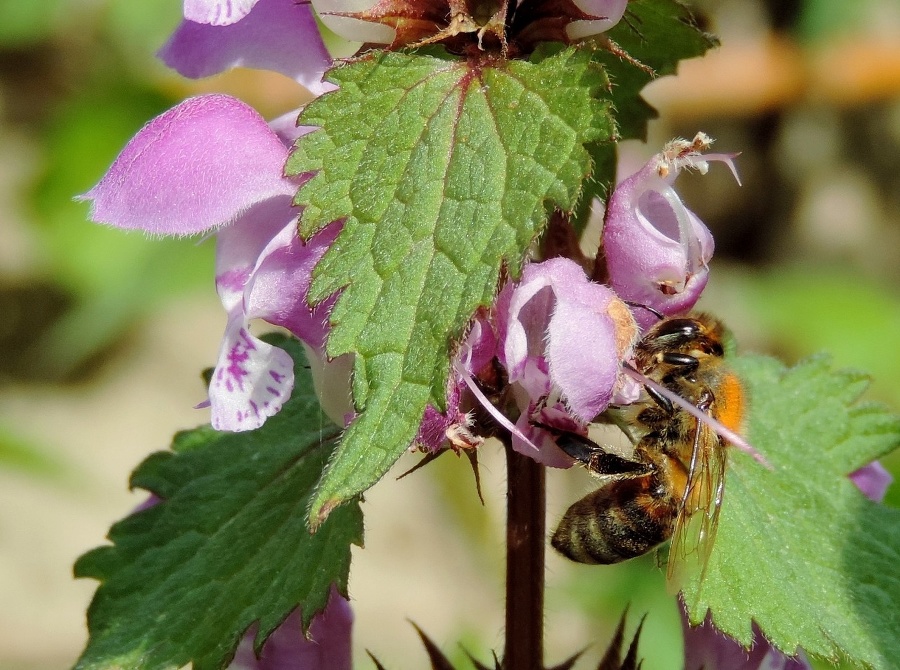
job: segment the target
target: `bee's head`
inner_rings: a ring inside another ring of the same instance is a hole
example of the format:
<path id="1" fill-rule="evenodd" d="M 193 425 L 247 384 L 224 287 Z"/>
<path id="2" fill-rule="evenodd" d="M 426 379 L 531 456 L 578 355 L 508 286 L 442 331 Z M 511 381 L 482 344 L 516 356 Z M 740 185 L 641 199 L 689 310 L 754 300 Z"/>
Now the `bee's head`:
<path id="1" fill-rule="evenodd" d="M 724 327 L 720 321 L 708 315 L 700 313 L 686 317 L 674 317 L 664 319 L 650 329 L 643 341 L 651 343 L 654 349 L 693 354 L 703 354 L 719 357 L 724 355 L 723 341 Z"/>

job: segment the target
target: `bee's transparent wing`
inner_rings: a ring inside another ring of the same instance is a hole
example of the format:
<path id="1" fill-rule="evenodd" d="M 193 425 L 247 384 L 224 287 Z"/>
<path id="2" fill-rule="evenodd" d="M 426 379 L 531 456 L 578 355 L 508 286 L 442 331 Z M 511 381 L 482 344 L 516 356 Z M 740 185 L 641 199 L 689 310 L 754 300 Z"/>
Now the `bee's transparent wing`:
<path id="1" fill-rule="evenodd" d="M 723 495 L 726 465 L 726 448 L 717 434 L 705 424 L 698 421 L 695 430 L 691 460 L 689 465 L 686 486 L 672 536 L 667 572 L 667 579 L 670 591 L 676 592 L 680 589 L 689 573 L 697 572 L 702 581 L 715 539 Z"/>

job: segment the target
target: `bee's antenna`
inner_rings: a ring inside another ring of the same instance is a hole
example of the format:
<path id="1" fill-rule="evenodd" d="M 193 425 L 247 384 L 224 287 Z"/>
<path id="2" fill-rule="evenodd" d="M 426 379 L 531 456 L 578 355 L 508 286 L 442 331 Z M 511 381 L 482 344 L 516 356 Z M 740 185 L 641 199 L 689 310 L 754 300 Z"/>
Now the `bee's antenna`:
<path id="1" fill-rule="evenodd" d="M 641 308 L 646 310 L 650 312 L 659 319 L 661 320 L 665 318 L 663 314 L 654 308 L 642 303 L 626 300 L 622 300 L 625 304 L 635 308 Z"/>

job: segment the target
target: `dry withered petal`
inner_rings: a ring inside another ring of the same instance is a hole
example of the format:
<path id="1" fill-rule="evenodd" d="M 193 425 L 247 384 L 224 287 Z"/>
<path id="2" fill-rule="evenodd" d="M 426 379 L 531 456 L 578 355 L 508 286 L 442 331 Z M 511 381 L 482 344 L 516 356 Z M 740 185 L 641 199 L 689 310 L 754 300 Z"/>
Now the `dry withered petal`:
<path id="1" fill-rule="evenodd" d="M 313 4 L 328 26 L 346 38 L 368 41 L 364 24 L 377 24 L 391 29 L 381 34 L 394 36 L 375 40 L 388 43 L 391 49 L 437 43 L 443 44 L 452 52 L 496 51 L 517 56 L 530 53 L 539 42 L 553 41 L 569 43 L 609 29 L 620 19 L 625 7 L 625 0 L 524 0 L 518 3 L 506 0 L 375 0 L 367 10 L 343 10 L 340 0 L 314 0 Z M 584 9 L 585 4 L 589 7 L 596 5 L 598 10 Z"/>

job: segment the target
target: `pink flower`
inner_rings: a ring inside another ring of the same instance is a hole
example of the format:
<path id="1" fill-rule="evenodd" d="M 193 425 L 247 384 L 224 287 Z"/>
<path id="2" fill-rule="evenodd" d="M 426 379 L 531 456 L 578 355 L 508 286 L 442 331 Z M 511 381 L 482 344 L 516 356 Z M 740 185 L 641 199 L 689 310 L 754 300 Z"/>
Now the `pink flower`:
<path id="1" fill-rule="evenodd" d="M 313 618 L 306 638 L 301 631 L 300 609 L 295 609 L 288 617 L 268 638 L 258 658 L 253 649 L 256 626 L 251 627 L 240 643 L 232 663 L 228 666 L 228 670 L 348 670 L 352 667 L 351 636 L 353 614 L 348 602 L 339 593 L 334 585 L 325 609 Z"/>
<path id="2" fill-rule="evenodd" d="M 609 288 L 590 281 L 577 263 L 566 258 L 555 258 L 544 262 L 527 265 L 518 284 L 504 290 L 498 301 L 498 316 L 502 345 L 500 360 L 506 366 L 510 383 L 519 383 L 534 400 L 546 396 L 554 385 L 558 389 L 566 405 L 576 419 L 586 423 L 606 408 L 621 380 L 621 362 L 634 343 L 637 333 L 629 312 Z"/>
<path id="3" fill-rule="evenodd" d="M 609 288 L 590 281 L 577 263 L 561 257 L 543 262 L 526 264 L 519 282 L 507 284 L 501 292 L 491 313 L 478 315 L 455 358 L 448 393 L 448 411 L 442 414 L 428 407 L 416 441 L 434 450 L 450 445 L 457 447 L 477 446 L 480 441 L 468 432 L 468 417 L 459 408 L 479 403 L 512 434 L 513 448 L 545 465 L 567 468 L 574 462 L 556 444 L 556 436 L 541 426 L 584 434 L 586 424 L 606 408 L 615 394 L 630 383 L 622 371 L 622 362 L 636 341 L 638 330 L 629 310 Z M 494 359 L 503 367 L 520 415 L 514 425 L 494 407 L 473 380 L 491 372 Z"/>
<path id="4" fill-rule="evenodd" d="M 149 122 L 125 147 L 99 183 L 79 199 L 92 200 L 91 220 L 127 229 L 140 229 L 152 234 L 184 236 L 207 231 L 233 222 L 263 203 L 292 198 L 298 184 L 281 176 L 288 149 L 254 109 L 226 95 L 209 95 L 189 99 Z"/>
<path id="5" fill-rule="evenodd" d="M 317 95 L 335 87 L 322 81 L 323 74 L 332 64 L 332 58 L 323 42 L 310 4 L 291 0 L 184 0 L 184 19 L 158 54 L 167 65 L 188 78 L 207 77 L 237 66 L 275 71 L 294 79 Z"/>
<path id="6" fill-rule="evenodd" d="M 802 650 L 797 649 L 797 654 L 791 657 L 784 655 L 769 643 L 756 623 L 753 623 L 753 642 L 749 650 L 744 648 L 740 643 L 716 629 L 709 614 L 700 626 L 690 626 L 682 603 L 680 608 L 685 644 L 685 670 L 811 670 L 811 666 Z"/>
<path id="7" fill-rule="evenodd" d="M 856 470 L 848 475 L 851 480 L 864 495 L 875 502 L 882 502 L 888 487 L 892 483 L 893 479 L 892 475 L 877 461 L 873 462 Z"/>
<path id="8" fill-rule="evenodd" d="M 256 428 L 281 408 L 293 388 L 293 364 L 287 353 L 256 338 L 248 329 L 249 320 L 259 318 L 288 329 L 322 356 L 331 300 L 311 309 L 306 301 L 312 269 L 339 232 L 339 225 L 328 226 L 305 243 L 296 233 L 298 210 L 291 201 L 300 181 L 283 177 L 283 167 L 293 138 L 306 130 L 289 127 L 276 119 L 277 134 L 252 108 L 223 94 L 191 98 L 151 121 L 128 143 L 100 183 L 81 198 L 92 200 L 91 219 L 121 228 L 138 229 L 154 234 L 181 235 L 217 231 L 216 287 L 229 319 L 208 393 L 214 428 L 239 432 Z"/>
<path id="9" fill-rule="evenodd" d="M 680 314 L 692 309 L 708 280 L 708 264 L 714 249 L 712 235 L 695 214 L 685 207 L 672 185 L 682 168 L 694 168 L 705 175 L 710 161 L 723 161 L 734 171 L 733 154 L 702 154 L 712 141 L 701 133 L 691 143 L 681 140 L 672 141 L 640 170 L 620 183 L 610 197 L 606 211 L 603 233 L 603 247 L 606 255 L 610 286 L 622 299 L 652 308 L 665 315 Z M 636 317 L 644 328 L 657 320 L 647 310 L 636 310 Z"/>

